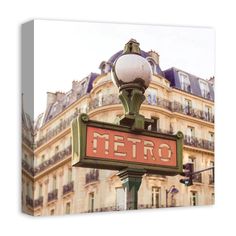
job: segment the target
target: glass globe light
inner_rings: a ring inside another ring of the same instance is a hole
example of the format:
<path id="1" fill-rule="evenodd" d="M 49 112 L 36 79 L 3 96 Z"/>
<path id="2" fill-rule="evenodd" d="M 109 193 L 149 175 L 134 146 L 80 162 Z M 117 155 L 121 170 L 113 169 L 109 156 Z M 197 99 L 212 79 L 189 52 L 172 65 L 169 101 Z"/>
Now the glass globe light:
<path id="1" fill-rule="evenodd" d="M 147 60 L 140 55 L 139 42 L 138 44 L 136 40 L 130 40 L 126 45 L 122 55 L 116 60 L 113 66 L 112 75 L 112 79 L 113 81 L 117 86 L 120 90 L 125 89 L 131 89 L 136 88 L 141 89 L 143 93 L 145 90 L 149 85 L 151 80 L 152 72 L 151 67 Z"/>

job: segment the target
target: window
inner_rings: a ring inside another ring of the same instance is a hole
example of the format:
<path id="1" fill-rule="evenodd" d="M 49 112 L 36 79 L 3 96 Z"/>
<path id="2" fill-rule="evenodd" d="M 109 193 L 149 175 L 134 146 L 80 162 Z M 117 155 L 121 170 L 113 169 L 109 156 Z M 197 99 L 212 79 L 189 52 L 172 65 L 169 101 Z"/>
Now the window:
<path id="1" fill-rule="evenodd" d="M 150 118 L 154 120 L 154 123 L 151 124 L 151 130 L 154 131 L 160 131 L 160 118 L 158 117 L 152 117 Z"/>
<path id="2" fill-rule="evenodd" d="M 57 152 L 58 154 L 59 148 L 58 144 L 55 148 L 55 155 Z"/>
<path id="3" fill-rule="evenodd" d="M 210 173 L 209 176 L 209 184 L 212 185 L 214 184 L 214 168 L 213 168 Z M 214 161 L 210 161 L 210 167 L 214 167 Z"/>
<path id="4" fill-rule="evenodd" d="M 160 188 L 158 187 L 152 187 L 152 207 L 159 208 L 160 206 Z"/>
<path id="5" fill-rule="evenodd" d="M 89 194 L 89 211 L 92 212 L 94 211 L 94 203 L 95 199 L 94 196 L 94 192 L 93 192 Z"/>
<path id="6" fill-rule="evenodd" d="M 86 84 L 86 81 L 83 81 L 81 84 L 81 89 L 84 89 Z"/>
<path id="7" fill-rule="evenodd" d="M 188 75 L 182 72 L 179 72 L 180 83 L 181 85 L 181 89 L 187 91 L 187 92 L 191 92 L 191 89 L 189 77 Z"/>
<path id="8" fill-rule="evenodd" d="M 66 214 L 70 214 L 71 208 L 70 202 L 66 203 L 65 215 Z"/>
<path id="9" fill-rule="evenodd" d="M 43 187 L 41 183 L 39 186 L 39 197 L 42 197 L 42 187 Z"/>
<path id="10" fill-rule="evenodd" d="M 72 137 L 70 135 L 70 139 L 69 144 L 72 145 Z"/>
<path id="11" fill-rule="evenodd" d="M 28 155 L 26 154 L 24 154 L 24 158 L 27 163 L 28 163 Z"/>
<path id="12" fill-rule="evenodd" d="M 204 81 L 199 81 L 201 92 L 201 93 L 204 98 L 208 98 L 209 100 L 210 96 L 210 92 L 209 88 L 208 83 L 207 83 Z"/>
<path id="13" fill-rule="evenodd" d="M 116 188 L 116 209 L 119 210 L 124 210 L 125 208 L 125 192 L 123 188 L 121 186 L 120 188 Z"/>
<path id="14" fill-rule="evenodd" d="M 55 211 L 56 210 L 52 209 L 50 211 L 50 215 L 54 215 Z"/>
<path id="15" fill-rule="evenodd" d="M 66 96 L 66 105 L 68 105 L 70 100 L 70 94 Z"/>
<path id="16" fill-rule="evenodd" d="M 198 204 L 198 199 L 197 192 L 191 192 L 190 201 L 190 205 L 193 206 L 197 206 Z"/>
<path id="17" fill-rule="evenodd" d="M 148 93 L 147 98 L 148 104 L 155 105 L 157 105 L 157 90 L 155 89 L 149 89 L 151 88 L 147 89 L 147 95 Z"/>
<path id="18" fill-rule="evenodd" d="M 27 188 L 26 192 L 27 190 L 27 195 L 31 198 L 33 195 L 33 188 L 32 183 L 27 183 Z"/>
<path id="19" fill-rule="evenodd" d="M 97 95 L 98 102 L 98 106 L 102 106 L 103 104 L 103 94 L 100 90 L 98 93 L 97 91 L 96 97 Z"/>
<path id="20" fill-rule="evenodd" d="M 205 106 L 205 117 L 207 121 L 210 121 L 212 117 L 212 108 L 208 106 Z"/>
<path id="21" fill-rule="evenodd" d="M 45 160 L 45 155 L 42 155 L 41 158 L 41 162 L 42 164 Z"/>
<path id="22" fill-rule="evenodd" d="M 27 197 L 28 196 L 30 196 L 30 188 L 29 183 L 27 183 L 26 188 Z"/>
<path id="23" fill-rule="evenodd" d="M 155 71 L 155 65 L 153 61 L 152 60 L 148 60 L 149 63 L 151 67 L 152 71 L 153 75 Z"/>
<path id="24" fill-rule="evenodd" d="M 188 99 L 185 99 L 184 102 L 184 113 L 187 114 L 191 114 L 192 110 L 192 101 Z"/>
<path id="25" fill-rule="evenodd" d="M 53 176 L 53 185 L 52 186 L 53 190 L 55 190 L 57 186 L 57 180 L 56 176 Z"/>
<path id="26" fill-rule="evenodd" d="M 188 162 L 193 163 L 193 171 L 196 171 L 196 158 L 194 157 L 189 157 L 188 160 L 189 158 Z"/>
<path id="27" fill-rule="evenodd" d="M 189 142 L 193 142 L 194 141 L 195 133 L 195 128 L 190 126 L 188 126 L 187 129 L 187 141 Z"/>
<path id="28" fill-rule="evenodd" d="M 70 167 L 68 170 L 68 182 L 69 184 L 72 180 L 72 169 Z"/>
<path id="29" fill-rule="evenodd" d="M 215 194 L 213 192 L 211 195 L 211 203 L 214 204 L 215 196 Z"/>
<path id="30" fill-rule="evenodd" d="M 213 132 L 209 132 L 209 140 L 212 142 L 214 142 L 214 133 Z"/>

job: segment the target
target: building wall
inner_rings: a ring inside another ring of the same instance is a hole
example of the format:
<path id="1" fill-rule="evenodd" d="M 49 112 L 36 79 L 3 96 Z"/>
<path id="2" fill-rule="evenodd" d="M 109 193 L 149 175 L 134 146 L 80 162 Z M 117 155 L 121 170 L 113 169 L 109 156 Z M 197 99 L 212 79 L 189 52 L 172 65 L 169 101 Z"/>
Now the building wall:
<path id="1" fill-rule="evenodd" d="M 101 211 L 116 210 L 117 195 L 117 189 L 122 187 L 120 179 L 117 176 L 117 171 L 103 170 L 96 171 L 92 169 L 85 168 L 71 167 L 71 135 L 69 121 L 81 112 L 87 112 L 91 119 L 112 123 L 116 122 L 117 116 L 123 115 L 123 109 L 118 98 L 118 90 L 113 84 L 110 78 L 110 73 L 99 76 L 94 82 L 94 86 L 89 95 L 85 95 L 72 104 L 54 118 L 41 127 L 37 132 L 35 139 L 36 143 L 44 137 L 51 131 L 54 130 L 50 137 L 42 144 L 38 144 L 34 150 L 35 160 L 35 169 L 33 178 L 28 169 L 23 169 L 22 175 L 23 181 L 22 198 L 24 211 L 36 215 L 60 215 L 69 213 L 90 212 L 93 205 L 93 211 Z M 175 101 L 180 104 L 185 104 L 185 99 L 191 100 L 192 104 L 191 109 L 200 110 L 205 111 L 206 106 L 211 107 L 214 114 L 214 102 L 203 98 L 198 97 L 171 87 L 169 81 L 162 77 L 157 75 L 153 75 L 153 79 L 148 90 L 145 92 L 147 99 L 141 107 L 140 113 L 148 118 L 155 117 L 159 117 L 159 132 L 176 132 L 180 130 L 187 135 L 189 126 L 195 129 L 194 138 L 208 140 L 210 136 L 210 132 L 214 133 L 214 122 L 205 120 L 186 113 L 182 108 L 181 113 L 170 108 L 168 104 L 173 105 Z M 168 206 L 172 205 L 179 206 L 188 206 L 194 203 L 197 205 L 212 204 L 214 200 L 213 196 L 214 192 L 214 185 L 209 183 L 209 179 L 210 171 L 202 173 L 202 181 L 194 182 L 193 186 L 187 187 L 179 183 L 179 179 L 184 178 L 180 176 L 169 177 L 154 175 L 144 175 L 138 195 L 138 208 L 166 207 L 166 192 L 173 184 L 180 191 L 174 195 L 168 194 Z M 203 148 L 185 143 L 183 153 L 183 163 L 189 162 L 190 156 L 195 162 L 196 171 L 209 167 L 214 160 L 214 148 Z M 32 194 L 29 198 L 34 199 L 34 203 L 30 205 L 26 201 L 27 189 L 27 182 L 32 184 Z M 42 202 L 35 202 L 35 200 L 44 198 Z M 69 173 L 70 168 L 72 170 L 71 177 Z M 26 153 L 28 149 L 23 147 Z"/>

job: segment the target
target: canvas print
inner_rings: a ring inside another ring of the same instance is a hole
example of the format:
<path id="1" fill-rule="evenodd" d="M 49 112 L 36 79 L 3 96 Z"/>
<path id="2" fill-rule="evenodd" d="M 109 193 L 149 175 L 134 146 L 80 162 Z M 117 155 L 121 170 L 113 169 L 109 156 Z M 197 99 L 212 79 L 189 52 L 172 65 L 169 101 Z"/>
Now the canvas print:
<path id="1" fill-rule="evenodd" d="M 35 216 L 62 215 L 66 214 L 149 209 L 184 207 L 214 204 L 214 86 L 215 82 L 214 71 L 215 35 L 213 29 L 205 27 L 194 27 L 88 22 L 45 20 L 33 20 L 22 25 L 22 199 L 22 212 Z"/>

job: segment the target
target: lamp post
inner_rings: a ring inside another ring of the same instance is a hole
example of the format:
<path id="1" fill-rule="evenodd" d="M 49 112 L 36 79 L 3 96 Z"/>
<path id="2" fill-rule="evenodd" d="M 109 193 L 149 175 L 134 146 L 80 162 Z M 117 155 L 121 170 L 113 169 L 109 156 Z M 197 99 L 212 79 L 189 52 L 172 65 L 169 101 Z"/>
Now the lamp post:
<path id="1" fill-rule="evenodd" d="M 122 54 L 115 62 L 112 69 L 112 79 L 114 83 L 119 89 L 119 97 L 123 105 L 124 109 L 124 115 L 119 119 L 118 123 L 121 125 L 126 125 L 130 127 L 136 131 L 146 129 L 153 121 L 144 117 L 144 116 L 139 114 L 140 107 L 142 103 L 145 99 L 144 93 L 148 86 L 151 80 L 151 67 L 146 59 L 141 56 L 141 51 L 139 47 L 139 44 L 136 40 L 132 39 L 125 45 L 125 47 Z"/>
<path id="2" fill-rule="evenodd" d="M 175 189 L 175 185 L 173 185 L 167 190 L 166 188 L 166 207 L 168 207 L 168 194 L 171 193 L 173 195 L 178 193 L 179 191 L 176 187 Z"/>
<path id="3" fill-rule="evenodd" d="M 72 166 L 117 170 L 126 194 L 126 209 L 138 209 L 138 193 L 142 180 L 142 176 L 146 173 L 170 175 L 171 176 L 182 173 L 182 157 L 183 135 L 180 131 L 175 135 L 157 133 L 147 129 L 154 121 L 143 116 L 139 112 L 142 102 L 146 99 L 144 94 L 150 83 L 152 74 L 150 65 L 146 59 L 141 56 L 141 52 L 139 44 L 136 40 L 132 39 L 126 44 L 121 56 L 117 58 L 112 68 L 112 80 L 119 90 L 119 96 L 124 108 L 124 115 L 118 119 L 118 124 L 114 124 L 98 121 L 90 120 L 87 114 L 82 113 L 80 116 L 73 120 L 71 125 L 72 135 Z"/>
<path id="4" fill-rule="evenodd" d="M 118 124 L 127 126 L 131 128 L 134 132 L 137 132 L 146 129 L 153 121 L 144 117 L 143 115 L 139 114 L 139 111 L 142 103 L 145 99 L 144 93 L 148 86 L 151 80 L 151 68 L 147 60 L 141 56 L 141 51 L 139 47 L 139 43 L 135 40 L 131 39 L 125 46 L 122 54 L 115 62 L 112 69 L 112 79 L 114 83 L 119 89 L 119 97 L 123 105 L 124 109 L 124 115 L 118 120 Z M 142 169 L 135 169 L 127 168 L 118 172 L 118 176 L 120 177 L 126 196 L 126 209 L 138 209 L 138 191 L 140 187 L 142 180 L 142 176 L 146 171 Z"/>

